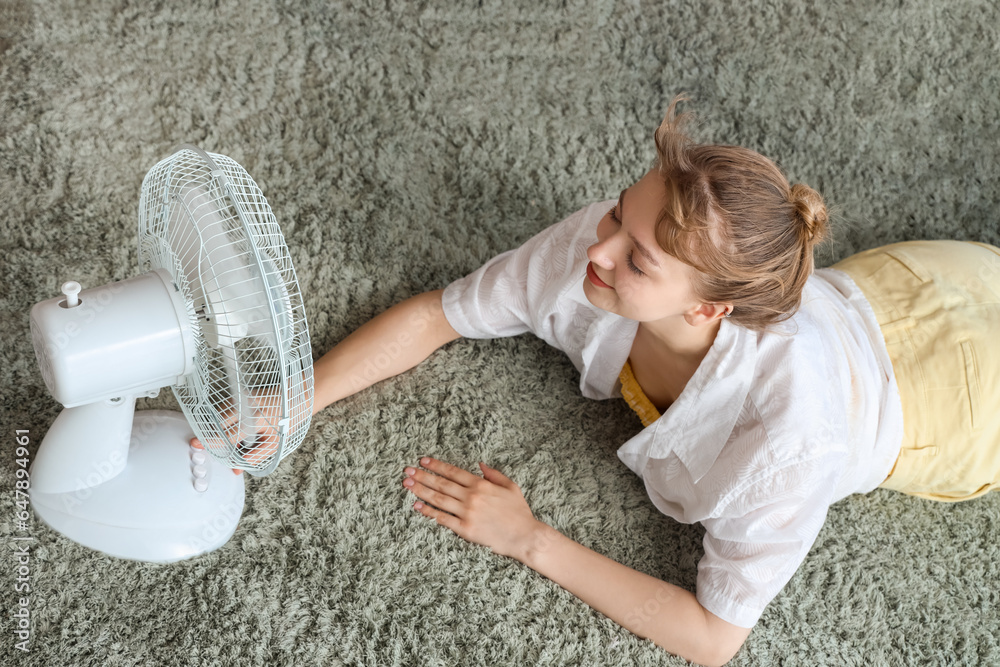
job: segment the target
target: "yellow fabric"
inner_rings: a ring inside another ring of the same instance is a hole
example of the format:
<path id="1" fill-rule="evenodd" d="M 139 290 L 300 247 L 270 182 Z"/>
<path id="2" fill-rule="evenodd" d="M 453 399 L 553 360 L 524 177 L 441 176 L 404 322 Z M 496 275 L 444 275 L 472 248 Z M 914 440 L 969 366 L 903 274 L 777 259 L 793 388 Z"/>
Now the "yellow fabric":
<path id="1" fill-rule="evenodd" d="M 629 360 L 626 360 L 619 377 L 621 384 L 621 394 L 631 408 L 639 417 L 644 427 L 651 425 L 661 416 L 659 412 L 645 394 L 636 380 Z"/>
<path id="2" fill-rule="evenodd" d="M 1000 249 L 984 244 L 953 241 L 916 241 L 896 244 L 863 252 L 832 266 L 850 275 L 874 309 L 895 373 L 903 407 L 904 435 L 900 456 L 882 487 L 929 499 L 953 502 L 977 497 L 1000 487 Z"/>

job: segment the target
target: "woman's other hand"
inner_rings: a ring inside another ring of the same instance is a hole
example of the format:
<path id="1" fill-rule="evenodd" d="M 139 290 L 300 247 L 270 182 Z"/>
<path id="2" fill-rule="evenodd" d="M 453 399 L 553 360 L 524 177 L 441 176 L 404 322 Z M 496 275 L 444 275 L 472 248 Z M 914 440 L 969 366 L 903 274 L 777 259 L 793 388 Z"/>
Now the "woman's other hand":
<path id="1" fill-rule="evenodd" d="M 428 457 L 420 459 L 419 467 L 405 467 L 403 485 L 420 499 L 414 505 L 414 509 L 435 520 L 468 541 L 490 547 L 493 552 L 523 561 L 528 551 L 534 546 L 545 524 L 535 519 L 518 485 L 497 470 L 480 462 L 483 478 L 450 464 Z"/>

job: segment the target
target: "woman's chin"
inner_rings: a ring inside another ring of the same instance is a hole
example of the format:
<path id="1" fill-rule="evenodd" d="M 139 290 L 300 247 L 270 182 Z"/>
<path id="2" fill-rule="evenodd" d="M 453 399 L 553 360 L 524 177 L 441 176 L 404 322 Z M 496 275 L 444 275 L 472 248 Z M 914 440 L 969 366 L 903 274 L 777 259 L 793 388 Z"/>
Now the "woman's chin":
<path id="1" fill-rule="evenodd" d="M 612 307 L 611 290 L 599 288 L 592 284 L 589 278 L 584 277 L 583 291 L 589 302 L 596 307 L 609 312 L 613 312 Z"/>

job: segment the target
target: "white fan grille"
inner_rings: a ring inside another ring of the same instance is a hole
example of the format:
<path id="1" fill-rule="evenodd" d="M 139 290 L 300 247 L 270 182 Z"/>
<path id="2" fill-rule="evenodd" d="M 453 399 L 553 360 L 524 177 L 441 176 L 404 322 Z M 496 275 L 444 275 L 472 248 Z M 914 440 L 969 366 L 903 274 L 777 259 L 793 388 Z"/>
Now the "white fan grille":
<path id="1" fill-rule="evenodd" d="M 307 433 L 311 418 L 313 387 L 311 347 L 301 293 L 284 239 L 272 212 L 259 187 L 239 164 L 224 155 L 204 153 L 192 147 L 182 149 L 153 167 L 143 181 L 139 215 L 139 261 L 142 272 L 161 267 L 169 271 L 185 299 L 196 343 L 194 370 L 172 388 L 195 433 L 212 455 L 227 465 L 261 475 L 271 472 L 282 458 L 297 448 Z"/>

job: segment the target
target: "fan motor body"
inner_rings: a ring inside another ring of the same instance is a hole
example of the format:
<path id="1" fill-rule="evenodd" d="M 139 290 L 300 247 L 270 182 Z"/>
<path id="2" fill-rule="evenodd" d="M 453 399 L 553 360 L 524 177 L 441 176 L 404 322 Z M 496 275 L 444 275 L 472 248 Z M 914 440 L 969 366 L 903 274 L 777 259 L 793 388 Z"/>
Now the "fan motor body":
<path id="1" fill-rule="evenodd" d="M 67 297 L 57 297 L 35 304 L 30 315 L 33 344 L 46 386 L 54 398 L 68 408 L 174 385 L 192 370 L 196 348 L 182 295 L 165 270 L 157 269 L 131 278 L 82 291 L 75 305 L 69 305 Z"/>

